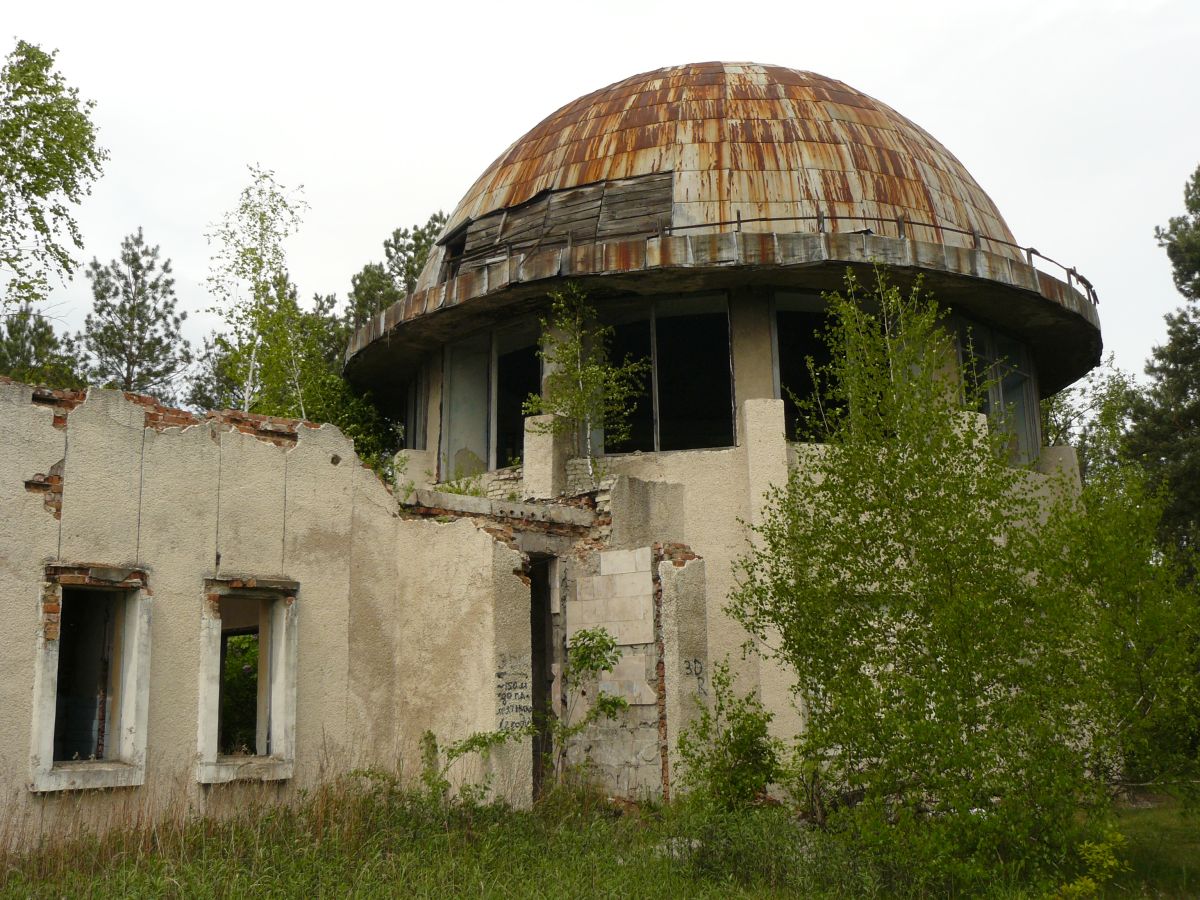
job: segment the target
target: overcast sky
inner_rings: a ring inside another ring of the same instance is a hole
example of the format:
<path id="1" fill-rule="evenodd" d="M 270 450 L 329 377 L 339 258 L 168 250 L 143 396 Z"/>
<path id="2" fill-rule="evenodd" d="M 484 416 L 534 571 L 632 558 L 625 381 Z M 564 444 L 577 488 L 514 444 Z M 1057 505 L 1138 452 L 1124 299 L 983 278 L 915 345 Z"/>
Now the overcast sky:
<path id="1" fill-rule="evenodd" d="M 1039 0 L 1035 2 L 771 2 L 437 3 L 197 3 L 65 2 L 21 3 L 4 0 L 0 37 L 21 38 L 59 52 L 57 67 L 88 99 L 111 161 L 79 213 L 87 259 L 116 257 L 122 237 L 138 227 L 173 260 L 180 306 L 190 311 L 189 336 L 195 340 L 217 323 L 206 314 L 207 227 L 235 203 L 251 161 L 273 169 L 285 185 L 303 184 L 311 210 L 288 247 L 290 271 L 302 295 L 345 292 L 362 264 L 383 259 L 382 241 L 394 227 L 422 222 L 436 209 L 451 210 L 479 173 L 511 142 L 567 101 L 625 77 L 666 65 L 719 59 L 778 64 L 836 77 L 890 105 L 932 133 L 960 159 L 998 206 L 1019 241 L 1080 270 L 1098 287 L 1105 343 L 1123 367 L 1140 372 L 1151 347 L 1165 338 L 1162 315 L 1180 304 L 1164 252 L 1154 243 L 1153 227 L 1182 212 L 1182 184 L 1200 162 L 1200 4 L 1195 0 Z M 92 299 L 83 274 L 51 296 L 60 324 L 79 327 Z"/>

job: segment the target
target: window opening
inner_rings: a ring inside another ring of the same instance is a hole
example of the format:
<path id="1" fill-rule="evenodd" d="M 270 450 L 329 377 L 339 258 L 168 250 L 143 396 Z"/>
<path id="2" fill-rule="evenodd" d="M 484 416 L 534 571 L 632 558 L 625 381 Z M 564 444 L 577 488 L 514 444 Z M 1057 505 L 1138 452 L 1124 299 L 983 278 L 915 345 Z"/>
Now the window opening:
<path id="1" fill-rule="evenodd" d="M 269 725 L 264 693 L 260 688 L 268 682 L 261 672 L 267 656 L 259 654 L 264 616 L 260 599 L 240 596 L 226 596 L 220 600 L 221 642 L 218 726 L 218 752 L 222 755 L 270 755 Z"/>
<path id="2" fill-rule="evenodd" d="M 30 789 L 36 792 L 139 785 L 144 782 L 149 684 L 151 602 L 144 570 L 56 562 L 46 566 L 40 599 L 42 612 L 34 678 Z"/>
<path id="3" fill-rule="evenodd" d="M 654 451 L 655 445 L 653 386 L 652 377 L 646 377 L 643 381 L 643 391 L 635 400 L 635 407 L 628 420 L 630 428 L 628 439 L 620 442 L 605 440 L 604 449 L 606 453 L 622 453 L 638 451 Z M 612 339 L 609 346 L 609 359 L 614 364 L 619 364 L 627 360 L 652 359 L 652 335 L 650 318 L 639 321 L 626 322 L 615 325 Z"/>
<path id="4" fill-rule="evenodd" d="M 113 721 L 114 696 L 121 681 L 121 665 L 118 633 L 125 597 L 121 592 L 64 588 L 62 597 L 53 752 L 53 761 L 105 759 L 113 746 L 106 739 Z"/>
<path id="5" fill-rule="evenodd" d="M 700 300 L 690 298 L 655 303 L 655 360 L 659 442 L 659 450 L 693 449 L 729 446 L 734 443 L 732 412 L 732 379 L 728 312 L 723 297 Z"/>
<path id="6" fill-rule="evenodd" d="M 490 403 L 489 377 L 491 366 L 491 334 L 485 333 L 447 347 L 446 380 L 446 421 L 441 474 L 442 480 L 451 480 L 480 474 L 488 468 L 489 407 Z"/>
<path id="7" fill-rule="evenodd" d="M 497 342 L 495 467 L 505 467 L 522 457 L 524 445 L 524 420 L 523 405 L 528 395 L 541 393 L 541 364 L 536 343 L 528 343 L 523 346 L 509 347 L 517 340 L 509 341 L 498 335 Z"/>
<path id="8" fill-rule="evenodd" d="M 805 421 L 799 404 L 812 400 L 817 395 L 818 385 L 813 378 L 813 366 L 818 371 L 832 362 L 832 354 L 823 336 L 828 318 L 823 311 L 791 309 L 776 309 L 776 333 L 779 373 L 780 396 L 784 403 L 786 431 L 789 439 L 812 442 L 820 441 L 822 433 L 821 428 Z"/>
<path id="9" fill-rule="evenodd" d="M 1036 457 L 1041 440 L 1036 383 L 1031 360 L 1026 348 L 1022 343 L 979 324 L 956 319 L 960 363 L 965 388 L 978 398 L 978 410 L 986 414 L 995 426 L 1010 436 L 1010 458 L 1017 463 L 1028 463 Z"/>
<path id="10" fill-rule="evenodd" d="M 412 380 L 407 386 L 403 441 L 403 446 L 408 449 L 424 450 L 427 445 L 427 418 L 429 389 L 427 364 L 422 364 Z"/>
<path id="11" fill-rule="evenodd" d="M 734 443 L 732 373 L 728 311 L 724 295 L 656 300 L 647 311 L 645 306 L 625 308 L 624 315 L 606 309 L 605 320 L 614 327 L 609 357 L 616 364 L 627 358 L 651 360 L 651 370 L 630 420 L 630 439 L 617 443 L 605 441 L 605 453 L 664 450 L 697 449 L 730 446 Z"/>

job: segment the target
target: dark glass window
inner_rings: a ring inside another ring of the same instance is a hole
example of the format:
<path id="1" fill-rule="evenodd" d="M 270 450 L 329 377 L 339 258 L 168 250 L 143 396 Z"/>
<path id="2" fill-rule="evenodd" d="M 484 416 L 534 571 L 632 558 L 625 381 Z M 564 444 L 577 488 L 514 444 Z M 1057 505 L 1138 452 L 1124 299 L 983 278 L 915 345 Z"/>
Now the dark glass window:
<path id="1" fill-rule="evenodd" d="M 816 441 L 820 439 L 821 429 L 803 420 L 797 401 L 803 402 L 814 398 L 817 389 L 809 363 L 819 370 L 831 362 L 831 352 L 822 335 L 826 326 L 826 317 L 823 312 L 794 310 L 777 310 L 776 321 L 780 393 L 785 409 L 786 432 L 789 438 L 804 441 Z"/>
<path id="2" fill-rule="evenodd" d="M 727 312 L 688 314 L 657 317 L 655 325 L 659 436 L 659 449 L 664 450 L 689 449 L 731 446 L 734 442 L 732 415 L 729 333 Z"/>
<path id="3" fill-rule="evenodd" d="M 608 453 L 618 453 L 654 450 L 654 418 L 651 374 L 648 372 L 643 380 L 643 392 L 635 401 L 636 405 L 628 418 L 630 429 L 628 440 L 617 442 L 606 436 L 604 450 Z M 609 358 L 612 364 L 619 365 L 627 360 L 634 361 L 651 358 L 651 324 L 649 319 L 616 325 L 609 349 Z"/>
<path id="4" fill-rule="evenodd" d="M 535 344 L 503 353 L 497 356 L 496 439 L 495 465 L 502 468 L 522 456 L 524 444 L 524 416 L 522 407 L 529 394 L 539 394 L 541 385 L 541 363 Z"/>

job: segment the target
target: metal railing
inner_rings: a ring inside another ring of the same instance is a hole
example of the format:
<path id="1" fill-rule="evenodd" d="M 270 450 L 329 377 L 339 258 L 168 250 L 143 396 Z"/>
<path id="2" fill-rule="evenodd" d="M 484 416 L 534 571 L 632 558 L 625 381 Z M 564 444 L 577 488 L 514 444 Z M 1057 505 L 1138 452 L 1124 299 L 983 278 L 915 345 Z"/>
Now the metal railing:
<path id="1" fill-rule="evenodd" d="M 979 231 L 908 219 L 902 215 L 894 217 L 872 216 L 826 216 L 820 209 L 814 216 L 772 216 L 743 218 L 739 211 L 735 219 L 682 225 L 660 224 L 652 231 L 644 228 L 619 232 L 610 232 L 588 241 L 597 243 L 615 239 L 644 238 L 671 236 L 681 232 L 730 228 L 739 233 L 745 225 L 778 222 L 813 222 L 816 228 L 809 232 L 799 231 L 794 233 L 842 233 L 876 235 L 909 240 L 911 228 L 927 228 L 937 233 L 946 232 L 971 238 L 972 249 L 1009 248 L 1019 251 L 1031 268 L 1041 271 L 1034 261 L 1040 259 L 1061 271 L 1068 286 L 1082 291 L 1093 305 L 1099 305 L 1098 295 L 1092 283 L 1073 266 L 1069 267 L 1032 247 L 984 234 Z M 537 239 L 529 242 L 511 243 L 497 242 L 453 259 L 454 271 L 460 272 L 464 263 L 510 257 L 514 251 L 527 252 L 573 246 L 572 235 L 569 231 L 565 236 L 551 240 Z M 851 229 L 838 228 L 841 223 L 860 223 L 866 227 Z M 878 232 L 871 228 L 872 224 L 879 228 Z M 893 227 L 896 233 L 887 234 Z M 495 257 L 499 251 L 503 256 Z"/>

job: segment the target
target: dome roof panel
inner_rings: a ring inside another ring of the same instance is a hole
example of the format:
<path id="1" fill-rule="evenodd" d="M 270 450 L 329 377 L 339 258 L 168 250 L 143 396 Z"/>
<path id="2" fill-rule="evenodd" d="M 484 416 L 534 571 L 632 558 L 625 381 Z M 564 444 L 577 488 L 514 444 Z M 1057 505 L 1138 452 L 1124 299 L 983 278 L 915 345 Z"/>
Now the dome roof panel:
<path id="1" fill-rule="evenodd" d="M 634 76 L 572 101 L 547 117 L 501 154 L 475 182 L 449 218 L 446 234 L 455 233 L 465 224 L 501 210 L 518 207 L 545 193 L 636 177 L 671 173 L 673 202 L 663 212 L 669 226 L 719 230 L 740 211 L 743 218 L 776 217 L 769 231 L 813 231 L 805 216 L 875 216 L 887 220 L 900 216 L 946 243 L 964 246 L 971 238 L 955 232 L 977 230 L 1002 241 L 1014 241 L 998 210 L 958 160 L 928 133 L 886 105 L 834 79 L 809 72 L 752 63 L 710 62 L 670 67 Z M 434 253 L 427 270 L 440 266 L 440 253 Z M 871 227 L 867 221 L 841 228 Z M 423 274 L 422 287 L 432 282 Z"/>

